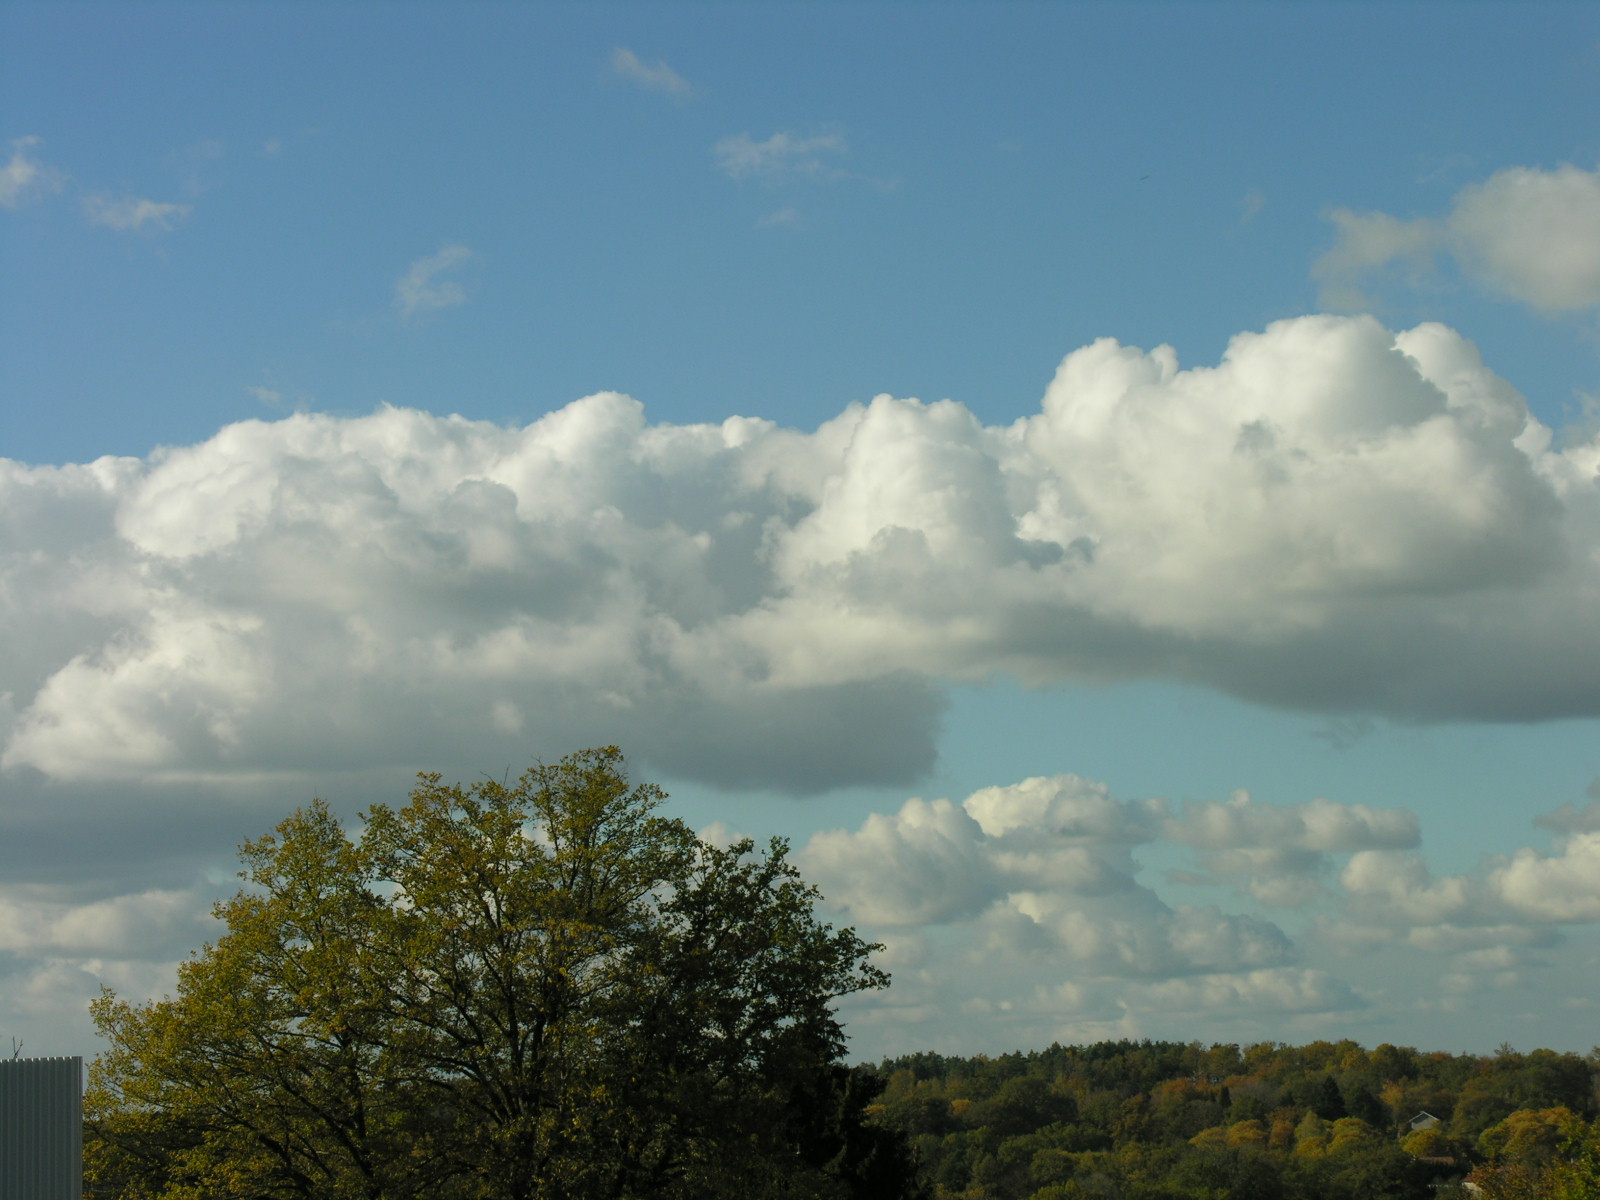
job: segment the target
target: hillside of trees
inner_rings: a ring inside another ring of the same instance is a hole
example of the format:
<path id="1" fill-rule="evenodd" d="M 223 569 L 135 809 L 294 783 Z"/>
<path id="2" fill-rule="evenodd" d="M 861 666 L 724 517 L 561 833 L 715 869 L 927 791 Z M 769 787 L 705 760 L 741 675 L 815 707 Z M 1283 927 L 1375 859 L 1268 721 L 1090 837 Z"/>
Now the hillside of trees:
<path id="1" fill-rule="evenodd" d="M 867 1068 L 883 1088 L 868 1114 L 908 1139 L 918 1156 L 925 1181 L 936 1200 L 1369 1200 L 1477 1195 L 1490 1200 L 1600 1200 L 1600 1047 L 1585 1057 L 1542 1050 L 1520 1055 L 1507 1047 L 1490 1056 L 1431 1053 L 1385 1044 L 1369 1051 L 1351 1041 L 1243 1046 L 1122 1041 L 970 1059 L 921 1052 Z"/>

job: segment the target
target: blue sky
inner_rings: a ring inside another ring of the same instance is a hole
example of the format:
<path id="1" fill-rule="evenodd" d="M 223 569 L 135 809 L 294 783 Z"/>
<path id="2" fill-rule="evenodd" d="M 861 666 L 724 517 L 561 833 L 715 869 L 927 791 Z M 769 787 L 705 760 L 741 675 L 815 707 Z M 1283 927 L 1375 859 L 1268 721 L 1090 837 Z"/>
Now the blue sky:
<path id="1" fill-rule="evenodd" d="M 1445 1049 L 1592 1044 L 1600 961 L 1600 455 L 1594 398 L 1600 391 L 1600 18 L 1590 5 L 399 5 L 10 3 L 0 24 L 0 628 L 0 1029 L 42 1054 L 93 1051 L 83 1006 L 100 985 L 159 995 L 231 878 L 230 849 L 315 793 L 353 814 L 427 768 L 466 778 L 614 740 L 699 828 L 789 837 L 837 916 L 885 942 L 895 987 L 847 1006 L 856 1052 L 988 1051 L 1102 1037 L 1392 1041 Z"/>

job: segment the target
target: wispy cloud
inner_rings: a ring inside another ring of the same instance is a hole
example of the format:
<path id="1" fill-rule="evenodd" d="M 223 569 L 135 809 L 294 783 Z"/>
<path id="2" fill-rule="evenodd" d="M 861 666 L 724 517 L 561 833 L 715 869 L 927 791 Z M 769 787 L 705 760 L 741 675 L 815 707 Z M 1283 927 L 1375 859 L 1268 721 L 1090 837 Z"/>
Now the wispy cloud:
<path id="1" fill-rule="evenodd" d="M 1425 274 L 1439 255 L 1449 256 L 1488 290 L 1551 313 L 1600 307 L 1600 172 L 1564 165 L 1552 171 L 1521 167 L 1506 169 L 1456 194 L 1451 212 L 1441 217 L 1400 218 L 1383 212 L 1359 213 L 1342 207 L 1329 214 L 1339 233 L 1335 244 L 1316 263 L 1312 272 L 1322 285 L 1322 302 L 1329 307 L 1346 310 L 1371 308 L 1373 302 L 1361 289 L 1366 278 L 1397 263 L 1416 275 Z"/>
<path id="2" fill-rule="evenodd" d="M 844 137 L 836 132 L 806 137 L 780 130 L 761 142 L 744 133 L 720 139 L 714 146 L 714 153 L 721 170 L 732 179 L 759 178 L 769 180 L 791 177 L 815 178 L 840 174 L 831 161 L 849 150 Z"/>
<path id="3" fill-rule="evenodd" d="M 17 209 L 61 188 L 65 179 L 60 172 L 38 161 L 29 151 L 43 142 L 37 135 L 11 140 L 11 157 L 0 169 L 0 208 Z"/>
<path id="4" fill-rule="evenodd" d="M 216 165 L 224 158 L 227 152 L 226 144 L 219 139 L 204 139 L 169 155 L 169 161 L 183 174 L 183 193 L 191 197 L 197 197 L 211 189 Z"/>
<path id="5" fill-rule="evenodd" d="M 1255 219 L 1266 206 L 1267 200 L 1265 193 L 1260 188 L 1250 188 L 1242 199 L 1240 205 L 1240 225 L 1247 224 Z"/>
<path id="6" fill-rule="evenodd" d="M 144 232 L 149 231 L 169 231 L 189 216 L 192 211 L 192 205 L 158 201 L 132 196 L 115 197 L 101 194 L 87 197 L 83 203 L 90 224 L 122 231 Z"/>
<path id="7" fill-rule="evenodd" d="M 693 86 L 661 59 L 649 64 L 643 60 L 630 48 L 618 47 L 612 51 L 610 63 L 613 74 L 645 89 L 681 99 L 693 93 Z"/>
<path id="8" fill-rule="evenodd" d="M 787 205 L 761 218 L 757 225 L 764 227 L 779 227 L 799 225 L 803 219 L 799 209 L 792 205 Z"/>
<path id="9" fill-rule="evenodd" d="M 465 289 L 458 281 L 439 277 L 460 267 L 473 258 L 473 252 L 465 245 L 451 243 L 436 253 L 414 261 L 395 285 L 394 305 L 404 319 L 423 313 L 463 305 L 467 300 Z"/>

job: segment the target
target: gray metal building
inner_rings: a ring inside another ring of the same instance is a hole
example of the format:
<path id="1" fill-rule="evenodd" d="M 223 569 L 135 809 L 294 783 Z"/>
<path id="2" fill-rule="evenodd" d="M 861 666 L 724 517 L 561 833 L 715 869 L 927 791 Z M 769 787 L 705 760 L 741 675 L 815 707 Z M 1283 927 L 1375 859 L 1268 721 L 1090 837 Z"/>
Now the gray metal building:
<path id="1" fill-rule="evenodd" d="M 0 1200 L 82 1200 L 82 1058 L 74 1057 L 0 1060 Z"/>

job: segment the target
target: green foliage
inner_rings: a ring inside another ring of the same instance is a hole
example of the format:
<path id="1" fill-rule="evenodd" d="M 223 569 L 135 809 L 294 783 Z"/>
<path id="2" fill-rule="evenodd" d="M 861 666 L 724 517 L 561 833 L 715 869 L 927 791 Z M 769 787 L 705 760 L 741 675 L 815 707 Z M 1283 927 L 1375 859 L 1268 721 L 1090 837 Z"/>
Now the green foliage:
<path id="1" fill-rule="evenodd" d="M 1541 1200 L 1600 1200 L 1600 1145 L 1593 1122 L 1593 1086 L 1600 1060 L 1540 1051 L 1528 1055 L 1454 1056 L 1385 1045 L 1370 1053 L 1351 1042 L 1239 1047 L 1119 1042 L 968 1059 L 923 1055 L 885 1062 L 875 1069 L 889 1083 L 878 1119 L 911 1133 L 938 1200 L 1400 1200 L 1426 1200 L 1448 1194 L 1470 1170 L 1508 1196 L 1535 1195 Z M 1552 1093 L 1590 1098 L 1582 1110 L 1547 1103 L 1513 1109 L 1469 1142 L 1452 1135 L 1449 1122 Z M 1445 1123 L 1413 1134 L 1401 1124 L 1422 1107 Z"/>
<path id="2" fill-rule="evenodd" d="M 658 813 L 659 789 L 629 786 L 618 750 L 604 747 L 530 770 L 513 787 L 486 781 L 468 789 L 424 775 L 405 808 L 374 807 L 356 841 L 316 802 L 242 850 L 248 888 L 217 909 L 228 931 L 181 966 L 177 997 L 135 1006 L 104 993 L 93 1013 L 111 1048 L 92 1066 L 87 1154 L 91 1192 L 140 1200 L 308 1198 L 320 1200 L 587 1200 L 602 1197 L 890 1197 L 916 1194 L 905 1140 L 864 1118 L 879 1081 L 839 1065 L 845 1042 L 830 1002 L 888 981 L 868 960 L 873 947 L 814 918 L 815 895 L 787 860 L 787 845 L 714 847 Z"/>
<path id="3" fill-rule="evenodd" d="M 1567 1139 L 1575 1115 L 1564 1107 L 1539 1110 L 1518 1110 L 1485 1131 L 1478 1139 L 1479 1152 L 1490 1161 L 1516 1161 L 1526 1163 L 1548 1162 Z"/>

